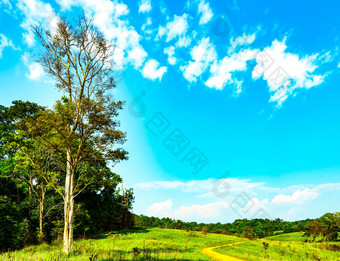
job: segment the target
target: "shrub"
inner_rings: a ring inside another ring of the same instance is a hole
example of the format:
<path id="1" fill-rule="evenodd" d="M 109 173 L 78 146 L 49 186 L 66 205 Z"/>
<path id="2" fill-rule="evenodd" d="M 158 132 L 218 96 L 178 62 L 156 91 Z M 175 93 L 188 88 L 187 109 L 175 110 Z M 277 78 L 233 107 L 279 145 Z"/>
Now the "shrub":
<path id="1" fill-rule="evenodd" d="M 209 230 L 205 227 L 201 229 L 203 230 L 200 232 L 204 235 L 206 235 L 208 231 Z"/>
<path id="2" fill-rule="evenodd" d="M 188 233 L 188 236 L 191 237 L 196 237 L 197 236 L 195 232 L 190 230 Z"/>
<path id="3" fill-rule="evenodd" d="M 262 243 L 262 244 L 265 250 L 267 250 L 269 246 L 269 243 L 263 242 Z"/>

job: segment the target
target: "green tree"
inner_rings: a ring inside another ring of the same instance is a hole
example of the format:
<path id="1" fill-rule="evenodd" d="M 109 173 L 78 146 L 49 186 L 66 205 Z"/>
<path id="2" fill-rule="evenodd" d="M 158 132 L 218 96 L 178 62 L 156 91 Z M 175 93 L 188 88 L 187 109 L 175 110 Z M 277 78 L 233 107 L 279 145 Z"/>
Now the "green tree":
<path id="1" fill-rule="evenodd" d="M 318 219 L 322 224 L 323 224 L 324 228 L 322 232 L 323 236 L 325 237 L 326 241 L 334 241 L 336 240 L 338 236 L 338 232 L 340 232 L 338 223 L 339 213 L 334 213 L 336 214 L 330 213 L 326 213 Z"/>
<path id="2" fill-rule="evenodd" d="M 316 220 L 312 220 L 314 221 L 309 221 L 306 225 L 306 235 L 309 237 L 313 237 L 313 242 L 315 242 L 316 238 L 323 233 L 325 228 L 323 224 L 320 221 Z M 309 239 L 308 240 L 309 242 Z"/>
<path id="3" fill-rule="evenodd" d="M 246 238 L 250 239 L 253 238 L 253 231 L 251 227 L 250 226 L 246 226 L 243 230 L 241 235 Z"/>
<path id="4" fill-rule="evenodd" d="M 63 190 L 55 188 L 63 196 L 64 203 L 64 226 L 63 249 L 66 254 L 73 250 L 73 241 L 74 200 L 86 187 L 105 176 L 91 171 L 91 162 L 100 161 L 109 161 L 114 163 L 127 158 L 127 152 L 115 146 L 125 141 L 125 133 L 119 130 L 119 123 L 116 119 L 118 112 L 122 107 L 123 102 L 114 100 L 108 92 L 116 86 L 113 76 L 113 45 L 105 40 L 104 36 L 93 25 L 91 20 L 81 17 L 76 24 L 72 25 L 63 19 L 59 19 L 56 32 L 53 34 L 38 27 L 33 29 L 42 46 L 42 50 L 36 59 L 42 66 L 47 74 L 55 80 L 57 88 L 65 93 L 65 97 L 56 103 L 54 110 L 46 110 L 41 112 L 41 116 L 34 122 L 29 123 L 29 129 L 32 137 L 39 137 L 39 141 L 59 155 L 64 155 L 66 164 L 64 176 L 59 178 L 64 181 Z"/>

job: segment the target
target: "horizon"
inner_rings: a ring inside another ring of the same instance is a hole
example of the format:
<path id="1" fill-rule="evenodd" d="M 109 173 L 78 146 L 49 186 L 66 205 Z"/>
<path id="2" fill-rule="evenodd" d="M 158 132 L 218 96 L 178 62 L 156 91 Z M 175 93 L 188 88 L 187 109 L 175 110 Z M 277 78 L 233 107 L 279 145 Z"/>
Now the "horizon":
<path id="1" fill-rule="evenodd" d="M 148 216 L 165 217 L 200 223 L 231 223 L 237 219 L 267 218 L 294 221 L 317 218 L 328 212 L 338 212 L 337 201 L 340 195 L 340 140 L 339 136 L 340 122 L 339 90 L 340 72 L 338 3 L 331 1 L 310 1 L 309 5 L 288 1 L 281 3 L 206 0 L 168 1 L 140 0 L 136 6 L 135 1 L 86 0 L 58 0 L 50 2 L 37 0 L 0 1 L 1 13 L 0 34 L 0 75 L 2 79 L 0 105 L 10 106 L 13 100 L 27 100 L 50 108 L 62 95 L 41 68 L 29 55 L 35 52 L 38 44 L 30 30 L 31 26 L 38 24 L 52 31 L 58 17 L 76 18 L 83 11 L 86 16 L 93 17 L 94 23 L 108 40 L 112 40 L 117 45 L 115 59 L 117 88 L 112 91 L 115 98 L 125 100 L 126 104 L 118 117 L 123 131 L 127 132 L 127 141 L 123 146 L 129 153 L 130 159 L 114 166 L 112 170 L 121 176 L 125 187 L 134 189 L 135 199 L 132 212 Z"/>

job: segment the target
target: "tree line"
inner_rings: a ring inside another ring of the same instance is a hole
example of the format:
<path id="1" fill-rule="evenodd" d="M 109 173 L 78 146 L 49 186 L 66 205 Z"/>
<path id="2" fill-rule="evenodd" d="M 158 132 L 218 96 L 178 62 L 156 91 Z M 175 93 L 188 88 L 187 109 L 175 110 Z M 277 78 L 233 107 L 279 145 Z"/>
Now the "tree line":
<path id="1" fill-rule="evenodd" d="M 304 235 L 308 237 L 308 241 L 315 241 L 317 237 L 321 237 L 325 241 L 334 241 L 338 239 L 340 231 L 340 212 L 334 213 L 325 213 L 322 217 L 315 219 L 308 219 L 297 221 L 284 221 L 278 218 L 273 220 L 265 219 L 238 219 L 231 223 L 210 223 L 184 222 L 179 220 L 168 218 L 149 217 L 144 215 L 134 215 L 135 226 L 142 228 L 149 228 L 156 227 L 168 229 L 179 229 L 191 231 L 198 231 L 223 234 L 234 235 L 249 238 L 261 238 L 279 234 L 295 232 L 304 232 Z"/>

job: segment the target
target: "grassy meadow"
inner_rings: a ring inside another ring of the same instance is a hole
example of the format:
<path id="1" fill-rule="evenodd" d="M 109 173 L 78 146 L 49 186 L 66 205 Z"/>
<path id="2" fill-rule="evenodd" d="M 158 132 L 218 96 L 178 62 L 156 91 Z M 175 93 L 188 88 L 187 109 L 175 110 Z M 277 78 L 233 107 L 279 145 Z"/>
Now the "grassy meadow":
<path id="1" fill-rule="evenodd" d="M 62 252 L 62 244 L 30 246 L 18 251 L 8 252 L 1 255 L 0 259 L 5 261 L 10 260 L 212 260 L 208 257 L 198 251 L 204 247 L 222 245 L 230 242 L 240 241 L 240 238 L 234 236 L 211 234 L 203 234 L 199 232 L 186 231 L 182 230 L 152 228 L 151 229 L 127 232 L 125 231 L 116 233 L 96 239 L 83 239 L 75 241 L 74 253 L 66 257 Z"/>
<path id="2" fill-rule="evenodd" d="M 340 260 L 340 242 L 329 242 L 309 243 L 303 242 L 308 238 L 303 236 L 303 232 L 298 232 L 296 233 L 291 233 L 274 236 L 259 240 L 251 240 L 240 244 L 217 248 L 216 247 L 216 252 L 241 258 L 245 260 L 249 260 L 253 261 L 258 260 L 307 260 L 332 260 L 336 261 Z"/>
<path id="3" fill-rule="evenodd" d="M 74 253 L 67 256 L 62 252 L 62 247 L 61 243 L 55 243 L 51 245 L 44 244 L 36 246 L 30 246 L 21 250 L 4 253 L 0 255 L 0 259 L 5 261 L 14 260 L 108 260 L 212 260 L 211 258 L 201 253 L 200 250 L 205 247 L 216 246 L 234 242 L 244 241 L 244 243 L 217 248 L 214 250 L 219 253 L 234 256 L 246 260 L 340 260 L 340 242 L 333 242 L 327 243 L 323 242 L 311 243 L 305 243 L 307 237 L 304 237 L 302 232 L 290 233 L 277 235 L 257 240 L 247 240 L 239 237 L 219 234 L 206 233 L 181 230 L 153 228 L 151 229 L 145 229 L 129 231 L 120 231 L 102 235 L 97 238 L 75 240 Z"/>
<path id="4" fill-rule="evenodd" d="M 308 237 L 304 235 L 306 233 L 302 232 L 292 232 L 294 233 L 290 233 L 280 234 L 276 235 L 267 237 L 267 239 L 281 241 L 294 241 L 303 242 L 307 242 L 308 238 Z M 322 240 L 322 237 L 316 237 L 316 242 Z M 312 239 L 311 240 L 312 242 Z"/>

